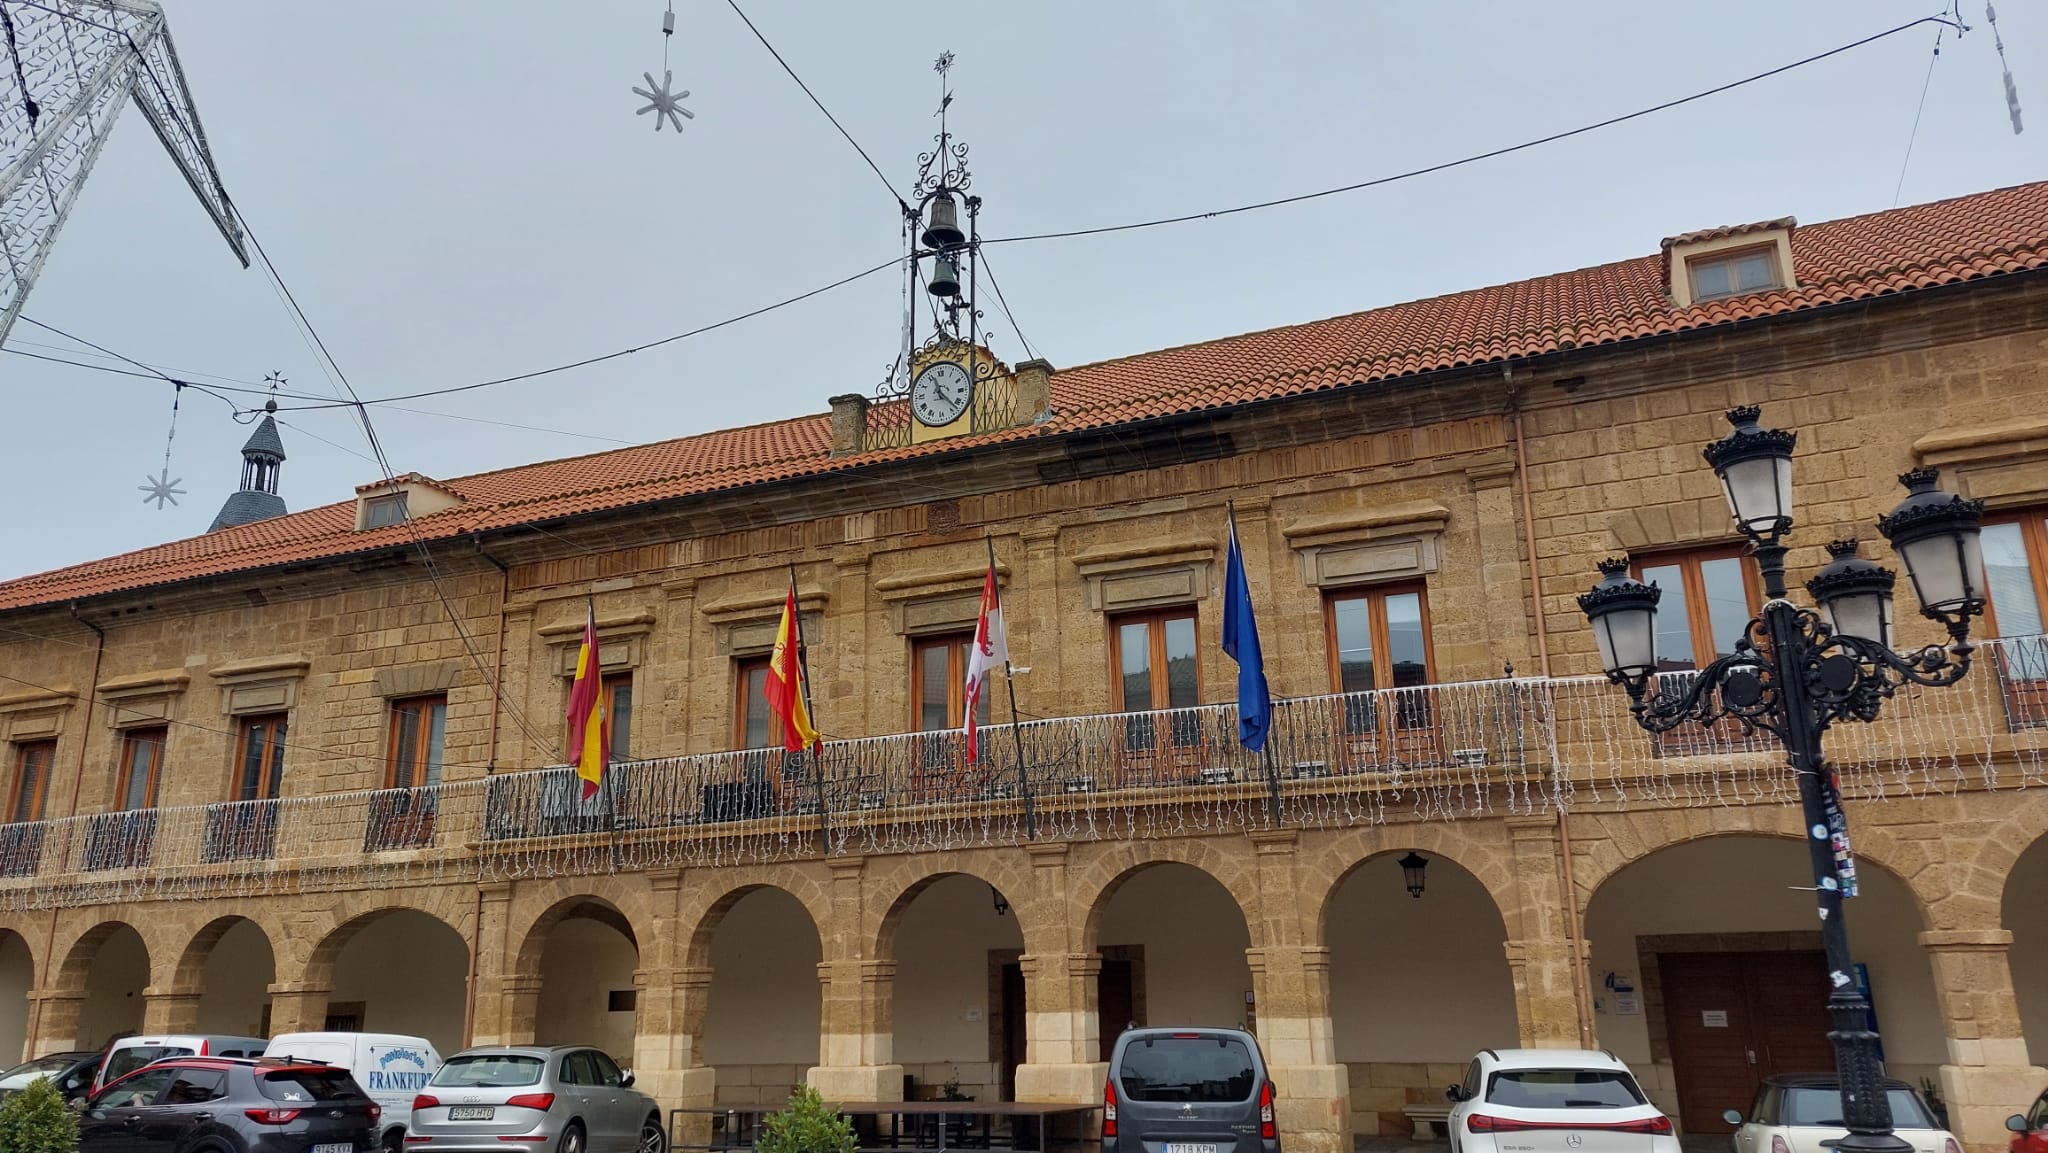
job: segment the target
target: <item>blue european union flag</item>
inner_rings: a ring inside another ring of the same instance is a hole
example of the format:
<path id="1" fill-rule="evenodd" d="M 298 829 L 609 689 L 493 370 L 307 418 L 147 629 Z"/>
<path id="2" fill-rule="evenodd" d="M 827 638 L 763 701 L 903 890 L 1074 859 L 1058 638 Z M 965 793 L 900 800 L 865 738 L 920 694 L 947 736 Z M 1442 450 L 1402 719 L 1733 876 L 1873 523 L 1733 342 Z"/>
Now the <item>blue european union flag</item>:
<path id="1" fill-rule="evenodd" d="M 1238 665 L 1238 704 L 1240 741 L 1249 750 L 1257 752 L 1263 749 L 1271 722 L 1271 697 L 1263 667 L 1263 658 L 1241 551 L 1233 516 L 1231 520 L 1224 594 L 1222 644 L 1225 651 Z"/>

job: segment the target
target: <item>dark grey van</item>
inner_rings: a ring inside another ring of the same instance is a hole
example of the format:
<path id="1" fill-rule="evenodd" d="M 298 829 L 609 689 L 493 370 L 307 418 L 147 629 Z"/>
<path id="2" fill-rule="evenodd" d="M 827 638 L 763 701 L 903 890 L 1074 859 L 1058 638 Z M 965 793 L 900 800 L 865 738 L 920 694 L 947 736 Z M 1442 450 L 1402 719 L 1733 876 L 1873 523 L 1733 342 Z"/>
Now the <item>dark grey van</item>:
<path id="1" fill-rule="evenodd" d="M 1104 1103 L 1103 1142 L 1105 1153 L 1279 1153 L 1274 1091 L 1255 1037 L 1243 1030 L 1223 1028 L 1133 1028 L 1121 1034 L 1112 1053 Z"/>

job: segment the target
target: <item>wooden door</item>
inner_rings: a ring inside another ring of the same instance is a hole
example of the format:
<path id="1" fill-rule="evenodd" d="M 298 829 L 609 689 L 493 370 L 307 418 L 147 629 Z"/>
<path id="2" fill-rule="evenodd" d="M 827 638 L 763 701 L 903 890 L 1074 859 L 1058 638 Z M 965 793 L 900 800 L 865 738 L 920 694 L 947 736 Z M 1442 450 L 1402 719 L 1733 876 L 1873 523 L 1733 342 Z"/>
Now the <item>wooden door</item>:
<path id="1" fill-rule="evenodd" d="M 1024 978 L 1018 962 L 1006 962 L 1001 967 L 1002 1011 L 1003 1015 L 1002 1038 L 1003 1064 L 1000 1081 L 1001 1100 L 1016 1101 L 1016 1069 L 1025 1061 L 1027 1053 L 1027 1013 Z"/>
<path id="2" fill-rule="evenodd" d="M 1126 959 L 1120 960 L 1104 959 L 1099 970 L 1097 997 L 1101 1061 L 1109 1062 L 1117 1036 L 1135 1022 L 1135 1003 L 1132 962 Z"/>
<path id="3" fill-rule="evenodd" d="M 1825 1003 L 1827 989 L 1824 955 L 1816 950 L 1783 952 L 1664 954 L 1659 959 L 1669 1036 L 1679 1090 L 1681 1123 L 1688 1134 L 1731 1133 L 1721 1114 L 1730 1108 L 1747 1113 L 1764 1075 L 1831 1072 L 1834 1062 Z"/>

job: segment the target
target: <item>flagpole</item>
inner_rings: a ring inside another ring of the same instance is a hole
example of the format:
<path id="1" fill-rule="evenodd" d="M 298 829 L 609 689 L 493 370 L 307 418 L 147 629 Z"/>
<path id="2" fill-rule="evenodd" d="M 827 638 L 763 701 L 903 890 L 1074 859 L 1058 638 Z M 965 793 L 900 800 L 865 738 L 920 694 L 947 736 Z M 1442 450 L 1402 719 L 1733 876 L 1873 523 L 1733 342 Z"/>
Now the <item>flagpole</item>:
<path id="1" fill-rule="evenodd" d="M 797 650 L 796 659 L 800 689 L 806 714 L 812 717 L 811 723 L 815 732 L 815 714 L 812 708 L 807 662 L 807 650 L 803 636 L 800 602 L 797 593 L 796 571 L 792 560 L 789 564 L 791 616 Z M 832 836 L 824 788 L 822 758 L 817 749 L 811 749 L 811 775 L 818 804 L 821 836 L 825 853 L 832 853 Z"/>
<path id="2" fill-rule="evenodd" d="M 1021 738 L 1020 717 L 1016 700 L 1012 668 L 1007 645 L 1007 618 L 1004 618 L 1006 642 L 1004 646 L 1006 686 L 1012 710 L 1011 729 L 1015 746 L 1027 839 L 1035 839 L 1035 820 L 1033 796 L 1026 768 L 1024 749 Z M 992 534 L 985 534 L 991 579 L 995 568 Z M 1000 584 L 996 584 L 996 594 L 998 612 L 1001 608 Z"/>
<path id="3" fill-rule="evenodd" d="M 612 873 L 621 872 L 622 856 L 620 841 L 620 818 L 613 784 L 610 746 L 611 718 L 603 680 L 600 656 L 601 648 L 595 641 L 594 594 L 586 593 L 587 618 L 590 623 L 593 642 L 589 656 L 589 671 L 597 685 L 596 705 L 601 719 L 601 741 L 602 761 L 599 786 L 605 805 L 609 810 L 609 853 Z"/>
<path id="4" fill-rule="evenodd" d="M 1271 751 L 1271 715 L 1269 694 L 1268 727 L 1265 740 L 1261 743 L 1261 755 L 1269 786 L 1269 802 L 1275 826 L 1284 826 L 1284 813 L 1277 770 Z M 1235 519 L 1234 500 L 1227 500 L 1226 504 L 1231 545 L 1238 556 L 1239 564 L 1243 566 L 1243 553 Z M 1245 594 L 1249 598 L 1249 580 L 1247 571 L 1245 579 Z"/>

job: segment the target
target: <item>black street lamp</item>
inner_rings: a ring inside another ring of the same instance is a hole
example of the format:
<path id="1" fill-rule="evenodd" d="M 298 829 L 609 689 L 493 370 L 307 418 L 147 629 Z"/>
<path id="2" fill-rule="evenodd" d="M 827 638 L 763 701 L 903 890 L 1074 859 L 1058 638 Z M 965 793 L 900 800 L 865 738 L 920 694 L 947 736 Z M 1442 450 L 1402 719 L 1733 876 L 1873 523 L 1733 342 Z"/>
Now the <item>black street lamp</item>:
<path id="1" fill-rule="evenodd" d="M 1902 559 L 1923 614 L 1945 625 L 1951 641 L 1901 654 L 1890 646 L 1892 572 L 1858 557 L 1854 540 L 1830 543 L 1831 562 L 1807 584 L 1821 611 L 1799 608 L 1786 599 L 1783 535 L 1792 526 L 1791 461 L 1796 433 L 1759 428 L 1757 406 L 1730 410 L 1733 433 L 1703 450 L 1725 488 L 1735 520 L 1758 564 L 1767 600 L 1731 652 L 1679 684 L 1652 695 L 1649 682 L 1657 667 L 1655 613 L 1661 590 L 1631 578 L 1626 557 L 1601 562 L 1602 580 L 1578 600 L 1592 625 L 1608 679 L 1626 688 L 1637 724 L 1655 734 L 1689 723 L 1733 722 L 1747 735 L 1763 729 L 1781 742 L 1797 779 L 1804 813 L 1829 973 L 1828 1009 L 1848 1135 L 1834 1145 L 1847 1153 L 1909 1153 L 1912 1146 L 1895 1135 L 1867 1001 L 1855 979 L 1841 899 L 1855 890 L 1846 826 L 1836 782 L 1822 755 L 1821 737 L 1838 720 L 1870 721 L 1902 685 L 1947 686 L 1970 669 L 1969 619 L 1985 608 L 1985 575 L 1979 537 L 1982 503 L 1937 490 L 1934 470 L 1915 470 L 1900 477 L 1910 495 L 1877 525 Z"/>

